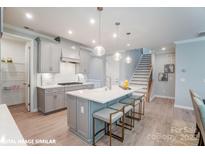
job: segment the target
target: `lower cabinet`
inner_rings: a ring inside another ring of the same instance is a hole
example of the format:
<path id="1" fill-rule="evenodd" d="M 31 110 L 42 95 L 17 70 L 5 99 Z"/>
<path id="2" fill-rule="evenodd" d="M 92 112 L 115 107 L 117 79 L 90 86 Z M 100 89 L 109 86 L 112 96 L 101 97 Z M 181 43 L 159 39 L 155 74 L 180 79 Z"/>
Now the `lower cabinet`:
<path id="1" fill-rule="evenodd" d="M 57 89 L 53 88 L 55 89 L 45 89 L 37 88 L 38 102 L 38 110 L 44 113 L 48 113 L 54 111 L 65 108 L 65 95 L 64 88 Z"/>
<path id="2" fill-rule="evenodd" d="M 64 92 L 59 92 L 61 93 L 56 93 L 46 94 L 45 97 L 45 103 L 46 101 L 45 106 L 45 112 L 49 112 L 60 109 L 65 108 L 64 97 Z"/>
<path id="3" fill-rule="evenodd" d="M 69 95 L 68 94 L 67 99 L 69 99 L 68 118 L 68 125 L 71 130 L 75 132 L 79 135 L 84 138 L 88 138 L 88 134 L 89 134 L 88 130 L 89 108 L 89 101 L 84 99 L 78 98 L 74 96 Z"/>
<path id="4" fill-rule="evenodd" d="M 77 132 L 81 134 L 83 137 L 88 138 L 88 116 L 89 112 L 88 109 L 89 111 L 88 104 L 89 106 L 88 102 L 89 101 L 84 99 L 78 98 L 77 98 L 77 114 L 78 112 L 77 117 Z"/>
<path id="5" fill-rule="evenodd" d="M 69 106 L 67 114 L 69 115 L 67 115 L 68 119 L 68 125 L 71 129 L 76 130 L 77 130 L 77 120 L 76 122 L 77 116 L 77 112 L 76 114 L 77 108 L 77 98 L 74 96 L 69 95 L 65 98 L 68 98 L 66 99 L 70 101 L 68 101 L 68 106 Z"/>

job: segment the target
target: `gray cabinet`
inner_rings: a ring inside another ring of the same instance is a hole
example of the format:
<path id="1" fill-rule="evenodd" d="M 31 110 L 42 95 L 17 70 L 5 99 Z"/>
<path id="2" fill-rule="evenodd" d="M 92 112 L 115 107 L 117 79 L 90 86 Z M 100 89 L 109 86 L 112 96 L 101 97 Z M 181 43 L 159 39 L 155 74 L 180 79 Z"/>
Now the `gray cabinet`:
<path id="1" fill-rule="evenodd" d="M 43 89 L 39 88 L 37 89 L 38 97 L 38 110 L 44 113 L 48 113 L 54 111 L 65 108 L 65 96 L 64 92 L 65 94 L 64 88 L 59 88 Z"/>
<path id="2" fill-rule="evenodd" d="M 68 122 L 70 129 L 77 130 L 77 121 L 76 123 L 77 116 L 77 112 L 76 114 L 77 108 L 77 102 L 76 97 L 69 95 L 67 97 L 69 107 L 68 109 L 68 113 L 67 111 L 68 115 Z"/>
<path id="3" fill-rule="evenodd" d="M 80 49 L 80 63 L 78 67 L 78 71 L 79 73 L 88 74 L 89 73 L 89 69 L 90 57 L 90 52 L 82 49 Z"/>
<path id="4" fill-rule="evenodd" d="M 78 112 L 77 117 L 77 132 L 81 134 L 83 137 L 88 138 L 88 113 L 89 113 L 88 110 L 89 108 L 88 107 L 89 103 L 88 105 L 88 100 L 83 99 L 79 98 L 77 98 L 77 114 Z"/>
<path id="5" fill-rule="evenodd" d="M 37 43 L 38 55 L 38 72 L 41 73 L 59 73 L 60 71 L 60 61 L 61 49 L 59 45 L 59 44 L 56 43 L 45 39 L 39 38 L 37 39 L 38 45 Z"/>
<path id="6" fill-rule="evenodd" d="M 88 131 L 89 133 L 88 124 L 89 123 L 88 121 L 89 105 L 88 100 L 83 99 L 75 97 L 75 96 L 68 95 L 67 97 L 69 106 L 68 111 L 68 125 L 71 130 L 78 133 L 81 137 L 86 138 L 88 138 Z"/>
<path id="7" fill-rule="evenodd" d="M 66 87 L 50 88 L 45 89 L 43 88 L 38 87 L 37 90 L 38 109 L 40 111 L 44 113 L 48 113 L 54 111 L 68 107 L 71 108 L 74 110 L 68 111 L 72 113 L 71 115 L 76 115 L 72 112 L 76 112 L 77 109 L 76 100 L 75 101 L 73 97 L 66 98 L 69 96 L 65 95 L 65 92 L 70 91 L 78 90 L 83 89 L 90 89 L 94 88 L 94 84 L 82 84 L 84 85 L 70 86 Z M 74 130 L 75 128 L 76 130 L 77 124 L 72 123 L 72 120 L 76 119 L 78 117 L 70 117 L 69 119 L 68 117 L 68 122 Z"/>

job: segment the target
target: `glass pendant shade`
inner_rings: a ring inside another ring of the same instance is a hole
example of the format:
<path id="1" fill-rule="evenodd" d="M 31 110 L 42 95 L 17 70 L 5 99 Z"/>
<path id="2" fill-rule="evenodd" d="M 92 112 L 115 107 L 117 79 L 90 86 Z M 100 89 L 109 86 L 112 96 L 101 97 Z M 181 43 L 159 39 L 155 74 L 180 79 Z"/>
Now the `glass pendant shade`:
<path id="1" fill-rule="evenodd" d="M 99 45 L 95 47 L 93 53 L 97 56 L 103 56 L 105 54 L 105 50 L 103 46 Z"/>

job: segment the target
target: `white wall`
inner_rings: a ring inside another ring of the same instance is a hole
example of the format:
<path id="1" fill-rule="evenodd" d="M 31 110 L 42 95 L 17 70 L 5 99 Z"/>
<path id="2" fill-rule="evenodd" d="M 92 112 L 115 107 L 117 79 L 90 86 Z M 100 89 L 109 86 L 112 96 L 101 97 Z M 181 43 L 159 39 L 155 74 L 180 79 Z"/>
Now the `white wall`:
<path id="1" fill-rule="evenodd" d="M 6 57 L 10 57 L 16 62 L 20 62 L 20 63 L 24 62 L 25 58 L 25 42 L 23 41 L 11 38 L 2 38 L 2 43 L 1 50 L 2 48 L 1 55 L 2 58 Z"/>
<path id="2" fill-rule="evenodd" d="M 151 97 L 154 98 L 152 97 L 158 96 L 170 98 L 174 98 L 175 96 L 175 73 L 169 73 L 168 76 L 168 81 L 159 81 L 158 79 L 158 75 L 161 71 L 163 74 L 164 70 L 164 65 L 169 64 L 175 64 L 175 53 L 171 52 L 172 53 L 168 52 L 165 53 L 161 52 L 155 52 L 153 55 L 152 61 L 153 69 L 153 84 Z"/>
<path id="3" fill-rule="evenodd" d="M 130 80 L 135 70 L 140 58 L 141 54 L 140 50 L 137 49 L 133 50 L 125 51 L 121 53 L 122 57 L 123 58 L 119 61 L 115 61 L 113 57 L 113 54 L 106 57 L 106 76 L 111 76 L 113 85 L 114 84 L 116 84 L 120 83 L 125 80 L 125 79 Z M 129 64 L 127 64 L 125 60 L 128 55 L 132 60 L 133 61 Z"/>
<path id="4" fill-rule="evenodd" d="M 120 73 L 119 75 L 120 71 L 120 61 L 114 61 L 113 56 L 114 55 L 110 55 L 106 57 L 106 76 L 110 76 L 112 81 L 112 84 L 118 84 L 120 81 Z"/>
<path id="5" fill-rule="evenodd" d="M 193 40 L 183 41 L 176 44 L 176 89 L 175 93 L 176 97 L 175 101 L 175 105 L 181 107 L 189 108 L 193 108 L 192 105 L 190 95 L 189 93 L 189 89 L 192 89 L 196 91 L 201 97 L 205 98 L 205 68 L 204 70 L 205 62 L 205 38 L 199 38 Z"/>
<path id="6" fill-rule="evenodd" d="M 75 64 L 71 63 L 62 63 L 61 61 L 60 66 L 60 73 L 38 73 L 38 84 L 36 85 L 53 85 L 58 83 L 67 82 L 71 82 L 76 80 L 75 69 Z"/>
<path id="7" fill-rule="evenodd" d="M 99 87 L 104 86 L 105 82 L 105 57 L 99 57 L 91 56 L 90 62 L 89 63 L 88 78 L 90 82 L 96 82 L 96 84 L 99 84 Z"/>
<path id="8" fill-rule="evenodd" d="M 2 38 L 1 47 L 1 59 L 9 57 L 12 58 L 13 62 L 12 64 L 1 63 L 1 71 L 2 69 L 1 76 L 2 83 L 1 86 L 1 91 L 2 95 L 1 98 L 1 102 L 5 104 L 10 105 L 20 104 L 25 102 L 25 89 L 23 85 L 25 81 L 25 46 L 26 42 L 24 41 L 12 38 L 6 37 L 7 38 Z"/>

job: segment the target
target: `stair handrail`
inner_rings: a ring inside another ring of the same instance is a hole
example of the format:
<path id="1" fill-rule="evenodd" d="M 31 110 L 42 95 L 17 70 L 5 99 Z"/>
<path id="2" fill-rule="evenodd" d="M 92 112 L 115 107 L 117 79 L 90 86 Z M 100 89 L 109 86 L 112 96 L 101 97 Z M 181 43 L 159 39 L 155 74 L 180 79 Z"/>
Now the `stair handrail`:
<path id="1" fill-rule="evenodd" d="M 151 64 L 150 65 L 149 79 L 148 84 L 146 97 L 146 101 L 149 102 L 150 98 L 151 90 L 152 80 L 152 76 L 153 68 Z"/>

